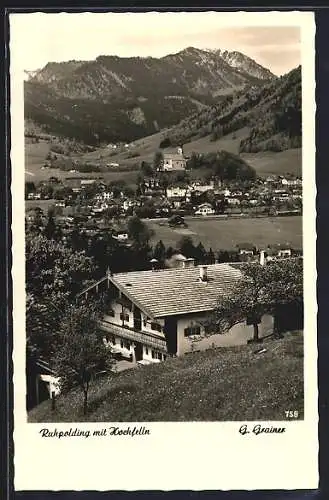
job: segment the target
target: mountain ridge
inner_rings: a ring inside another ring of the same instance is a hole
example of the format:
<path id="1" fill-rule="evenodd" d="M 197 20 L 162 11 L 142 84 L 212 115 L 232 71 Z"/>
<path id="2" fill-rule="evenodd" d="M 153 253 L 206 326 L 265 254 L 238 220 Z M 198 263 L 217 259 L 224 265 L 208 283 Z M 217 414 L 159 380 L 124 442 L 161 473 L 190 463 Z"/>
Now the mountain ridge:
<path id="1" fill-rule="evenodd" d="M 253 153 L 269 150 L 274 151 L 281 151 L 287 149 L 301 147 L 302 130 L 301 132 L 302 121 L 301 114 L 302 110 L 301 97 L 301 65 L 276 80 L 266 84 L 262 87 L 254 87 L 247 90 L 238 91 L 228 96 L 216 105 L 200 111 L 177 124 L 169 129 L 164 140 L 172 145 L 179 145 L 197 138 L 211 135 L 213 141 L 246 127 L 250 128 L 249 134 L 240 142 L 240 152 Z"/>
<path id="2" fill-rule="evenodd" d="M 25 83 L 25 117 L 44 127 L 46 131 L 66 136 L 70 136 L 85 142 L 94 143 L 101 141 L 130 141 L 175 124 L 185 117 L 198 111 L 201 107 L 214 105 L 223 96 L 239 89 L 262 85 L 277 78 L 271 72 L 243 54 L 228 58 L 232 65 L 224 59 L 229 56 L 221 57 L 221 51 L 212 52 L 192 47 L 188 47 L 178 52 L 158 58 L 126 57 L 100 55 L 91 61 L 83 61 L 49 62 L 40 70 L 31 73 L 31 77 Z"/>

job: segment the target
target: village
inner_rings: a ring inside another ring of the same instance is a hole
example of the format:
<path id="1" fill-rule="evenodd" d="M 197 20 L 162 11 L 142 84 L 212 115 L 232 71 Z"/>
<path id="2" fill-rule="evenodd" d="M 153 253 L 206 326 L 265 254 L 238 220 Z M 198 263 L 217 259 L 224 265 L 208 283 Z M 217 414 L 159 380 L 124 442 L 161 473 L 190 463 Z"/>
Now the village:
<path id="1" fill-rule="evenodd" d="M 40 181 L 36 184 L 32 182 L 26 183 L 25 197 L 28 202 L 49 201 L 56 219 L 65 231 L 69 231 L 77 217 L 84 222 L 87 233 L 92 234 L 113 228 L 109 221 L 115 221 L 115 231 L 119 221 L 121 228 L 116 236 L 121 239 L 127 238 L 123 228 L 126 219 L 134 214 L 143 219 L 172 218 L 179 224 L 179 216 L 212 217 L 240 217 L 302 215 L 302 178 L 291 176 L 279 176 L 258 177 L 253 180 L 222 180 L 215 176 L 205 179 L 191 179 L 181 147 L 176 154 L 164 154 L 161 165 L 153 172 L 142 167 L 135 190 L 120 179 L 108 183 L 104 182 L 104 177 L 72 176 L 60 179 L 51 175 L 48 180 Z M 26 223 L 32 223 L 35 217 L 35 209 L 27 206 Z"/>

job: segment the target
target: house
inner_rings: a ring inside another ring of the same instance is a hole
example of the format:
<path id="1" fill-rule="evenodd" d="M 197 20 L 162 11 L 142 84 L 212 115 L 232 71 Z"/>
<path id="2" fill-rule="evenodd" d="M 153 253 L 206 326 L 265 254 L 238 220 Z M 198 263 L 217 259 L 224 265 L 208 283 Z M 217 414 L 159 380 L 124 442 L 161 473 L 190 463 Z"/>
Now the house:
<path id="1" fill-rule="evenodd" d="M 101 192 L 96 194 L 94 198 L 97 201 L 107 201 L 113 198 L 113 192 L 109 191 L 103 191 Z"/>
<path id="2" fill-rule="evenodd" d="M 26 397 L 27 409 L 29 410 L 45 400 L 53 398 L 60 394 L 60 381 L 47 361 L 40 358 L 32 360 L 28 358 L 27 361 L 26 371 L 27 377 L 27 388 Z"/>
<path id="3" fill-rule="evenodd" d="M 66 204 L 65 205 L 65 201 L 61 200 L 59 200 L 55 202 L 55 206 L 58 207 L 65 208 Z"/>
<path id="4" fill-rule="evenodd" d="M 128 198 L 124 200 L 122 206 L 124 211 L 128 211 L 129 209 L 130 208 L 136 206 L 136 201 Z"/>
<path id="5" fill-rule="evenodd" d="M 117 225 L 113 228 L 112 237 L 118 241 L 121 242 L 127 242 L 127 241 L 129 238 L 128 232 L 127 228 L 123 225 L 119 225 L 121 224 Z"/>
<path id="6" fill-rule="evenodd" d="M 175 153 L 164 153 L 163 156 L 163 160 L 162 164 L 159 168 L 160 171 L 184 171 L 186 168 L 186 160 L 183 154 L 182 148 L 178 148 L 177 152 Z"/>
<path id="7" fill-rule="evenodd" d="M 174 254 L 170 259 L 167 259 L 165 263 L 167 268 L 182 268 L 184 269 L 188 267 L 192 267 L 196 264 L 194 264 L 194 259 L 185 257 L 183 254 L 179 253 L 178 254 Z"/>
<path id="8" fill-rule="evenodd" d="M 187 187 L 171 186 L 173 187 L 168 187 L 166 190 L 166 196 L 168 200 L 172 199 L 173 198 L 181 198 L 185 200 L 188 189 Z"/>
<path id="9" fill-rule="evenodd" d="M 238 249 L 240 255 L 254 255 L 255 247 L 253 244 L 249 243 L 241 243 L 237 245 L 237 249 Z"/>
<path id="10" fill-rule="evenodd" d="M 95 184 L 96 184 L 96 179 L 81 179 L 81 188 L 86 188 L 87 186 L 91 186 Z"/>
<path id="11" fill-rule="evenodd" d="M 66 187 L 72 189 L 73 193 L 77 193 L 81 192 L 82 187 L 81 184 L 81 180 L 80 178 L 72 177 L 67 177 L 64 181 L 65 188 Z"/>
<path id="12" fill-rule="evenodd" d="M 282 178 L 281 180 L 281 184 L 285 186 L 301 186 L 302 184 L 302 179 L 299 178 L 293 179 Z"/>
<path id="13" fill-rule="evenodd" d="M 215 210 L 213 209 L 212 205 L 208 203 L 204 203 L 204 204 L 199 205 L 198 209 L 196 210 L 195 215 L 199 215 L 206 216 L 215 214 Z"/>
<path id="14" fill-rule="evenodd" d="M 195 193 L 204 193 L 211 190 L 214 190 L 215 185 L 214 181 L 211 181 L 207 184 L 205 184 L 200 182 L 196 182 L 192 183 L 191 187 Z"/>
<path id="15" fill-rule="evenodd" d="M 104 343 L 110 348 L 138 363 L 166 361 L 167 356 L 179 356 L 192 351 L 192 343 L 197 342 L 200 349 L 210 346 L 206 335 L 209 316 L 216 307 L 219 296 L 228 294 L 236 282 L 240 280 L 242 275 L 240 269 L 229 264 L 222 264 L 203 266 L 176 267 L 169 269 L 130 272 L 114 274 L 108 272 L 105 277 L 80 293 L 87 299 L 90 294 L 106 291 L 109 300 L 99 327 L 103 334 Z M 245 321 L 233 327 L 227 335 L 214 335 L 212 342 L 224 343 L 242 337 L 244 344 L 252 335 L 252 328 Z M 271 320 L 266 319 L 259 324 L 260 336 L 274 328 Z"/>
<path id="16" fill-rule="evenodd" d="M 188 187 L 172 186 L 173 187 L 168 187 L 166 190 L 166 195 L 167 199 L 173 207 L 177 208 L 181 208 L 182 203 L 187 202 L 189 202 L 191 198 L 191 192 L 189 188 Z"/>
<path id="17" fill-rule="evenodd" d="M 271 245 L 266 251 L 267 255 L 271 258 L 269 260 L 274 257 L 281 258 L 290 258 L 292 255 L 292 250 L 289 244 L 278 244 L 274 245 Z"/>
<path id="18" fill-rule="evenodd" d="M 230 196 L 231 195 L 231 191 L 227 188 L 224 189 L 219 191 L 219 194 L 223 195 L 226 198 Z"/>
<path id="19" fill-rule="evenodd" d="M 240 205 L 241 202 L 239 198 L 229 197 L 227 197 L 226 200 L 228 204 L 229 205 L 233 206 L 237 206 Z"/>

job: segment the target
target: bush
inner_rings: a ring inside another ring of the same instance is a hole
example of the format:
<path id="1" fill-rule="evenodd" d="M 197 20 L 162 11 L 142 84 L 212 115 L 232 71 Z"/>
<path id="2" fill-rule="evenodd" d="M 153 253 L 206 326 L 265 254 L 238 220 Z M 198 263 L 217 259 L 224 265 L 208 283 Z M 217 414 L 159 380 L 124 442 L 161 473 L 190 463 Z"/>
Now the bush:
<path id="1" fill-rule="evenodd" d="M 172 145 L 171 141 L 169 137 L 168 137 L 164 139 L 160 142 L 159 147 L 159 148 L 163 149 L 166 148 L 173 146 Z"/>

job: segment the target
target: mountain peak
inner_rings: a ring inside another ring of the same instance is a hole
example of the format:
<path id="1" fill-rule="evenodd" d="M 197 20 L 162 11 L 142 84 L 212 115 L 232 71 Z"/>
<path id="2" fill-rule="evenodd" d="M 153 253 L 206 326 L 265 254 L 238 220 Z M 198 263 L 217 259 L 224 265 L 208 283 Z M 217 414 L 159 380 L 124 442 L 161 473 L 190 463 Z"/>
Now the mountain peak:
<path id="1" fill-rule="evenodd" d="M 271 80 L 276 77 L 271 71 L 257 63 L 255 60 L 238 51 L 232 51 L 222 50 L 218 49 L 218 54 L 232 67 L 249 74 L 259 79 L 264 80 Z"/>

